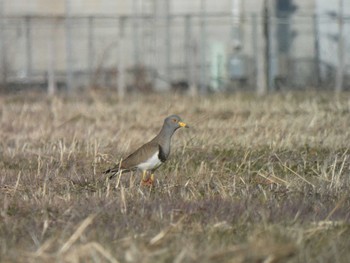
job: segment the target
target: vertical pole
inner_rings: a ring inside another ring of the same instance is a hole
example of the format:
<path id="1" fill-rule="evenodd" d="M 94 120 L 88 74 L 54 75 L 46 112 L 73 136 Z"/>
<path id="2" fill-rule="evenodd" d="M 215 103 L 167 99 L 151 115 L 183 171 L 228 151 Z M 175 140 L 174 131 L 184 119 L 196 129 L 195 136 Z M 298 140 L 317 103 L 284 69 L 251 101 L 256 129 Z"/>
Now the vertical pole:
<path id="1" fill-rule="evenodd" d="M 200 27 L 201 36 L 200 47 L 200 91 L 203 95 L 207 93 L 207 87 L 206 74 L 207 76 L 206 67 L 206 50 L 207 46 L 206 35 L 206 0 L 201 0 L 201 11 L 200 20 L 201 18 Z"/>
<path id="2" fill-rule="evenodd" d="M 267 43 L 268 61 L 267 59 L 268 67 L 267 65 L 268 71 L 268 87 L 270 91 L 275 91 L 275 82 L 276 68 L 275 64 L 276 64 L 274 56 L 276 56 L 276 48 L 277 50 L 275 36 L 276 19 L 273 19 L 275 14 L 273 10 L 274 10 L 272 5 L 274 1 L 267 0 L 267 10 L 266 8 L 267 16 Z"/>
<path id="3" fill-rule="evenodd" d="M 265 10 L 266 0 L 264 0 L 263 12 L 262 19 L 263 19 L 262 24 L 263 26 L 259 29 L 261 30 L 255 30 L 260 33 L 257 37 L 257 45 L 256 58 L 257 75 L 256 79 L 257 83 L 256 84 L 257 94 L 261 96 L 262 95 L 266 94 L 268 90 L 267 80 L 268 76 L 267 67 L 267 57 L 266 53 L 267 48 L 266 29 L 266 12 Z M 259 24 L 258 21 L 255 15 L 255 19 L 254 25 L 257 29 Z"/>
<path id="4" fill-rule="evenodd" d="M 171 71 L 171 31 L 170 26 L 171 26 L 170 7 L 170 0 L 165 0 L 165 11 L 166 15 L 165 22 L 165 42 L 166 70 L 166 78 L 170 81 L 172 80 Z"/>
<path id="5" fill-rule="evenodd" d="M 184 19 L 185 19 L 185 24 L 184 22 L 185 30 L 185 44 L 184 48 L 185 52 L 185 56 L 186 66 L 185 65 L 187 80 L 189 84 L 189 91 L 190 95 L 194 97 L 198 95 L 198 89 L 197 85 L 198 81 L 196 79 L 197 74 L 196 73 L 196 63 L 197 59 L 196 55 L 197 51 L 195 41 L 192 36 L 192 20 L 190 15 L 186 15 Z"/>
<path id="6" fill-rule="evenodd" d="M 25 42 L 26 48 L 26 58 L 27 56 L 26 62 L 26 66 L 25 73 L 28 78 L 28 76 L 30 77 L 32 73 L 32 49 L 31 30 L 31 18 L 28 16 L 26 16 L 25 19 L 25 34 L 26 44 Z"/>
<path id="7" fill-rule="evenodd" d="M 134 65 L 138 66 L 140 62 L 139 59 L 139 21 L 138 0 L 133 0 L 133 5 L 132 3 L 133 9 L 133 49 Z"/>
<path id="8" fill-rule="evenodd" d="M 241 0 L 232 0 L 231 3 L 231 9 L 232 7 L 231 14 L 232 19 L 231 17 L 232 28 L 231 32 L 232 42 L 232 51 L 233 49 L 235 53 L 238 49 L 240 53 L 241 41 Z"/>
<path id="9" fill-rule="evenodd" d="M 117 86 L 118 90 L 118 95 L 121 99 L 125 97 L 125 63 L 124 65 L 125 57 L 125 19 L 126 18 L 122 17 L 119 20 L 119 50 L 118 69 L 117 82 L 118 82 Z"/>
<path id="10" fill-rule="evenodd" d="M 264 36 L 265 48 L 264 52 L 265 56 L 264 60 L 265 66 L 264 65 L 265 71 L 265 76 L 267 84 L 268 90 L 272 91 L 271 90 L 271 80 L 270 76 L 271 72 L 271 66 L 270 68 L 271 63 L 270 58 L 271 53 L 270 50 L 270 30 L 269 7 L 268 0 L 264 0 L 264 16 L 263 14 L 264 21 L 263 23 L 264 27 L 263 32 L 264 32 Z"/>
<path id="11" fill-rule="evenodd" d="M 94 20 L 93 16 L 89 16 L 88 19 L 88 55 L 87 53 L 88 61 L 88 65 L 89 79 L 89 83 L 90 87 L 92 86 L 94 81 L 93 78 L 93 72 L 94 54 Z"/>
<path id="12" fill-rule="evenodd" d="M 4 0 L 0 0 L 0 41 L 1 63 L 1 85 L 5 86 L 5 85 L 7 81 L 7 65 L 6 46 L 6 38 L 5 27 L 4 8 Z"/>
<path id="13" fill-rule="evenodd" d="M 152 13 L 153 11 L 152 24 L 151 22 L 152 28 L 152 33 L 151 58 L 152 72 L 153 70 L 152 79 L 153 85 L 155 85 L 158 73 L 158 69 L 157 50 L 157 40 L 158 34 L 157 36 L 158 30 L 157 25 L 157 4 L 156 0 L 152 0 L 153 6 Z"/>
<path id="14" fill-rule="evenodd" d="M 264 88 L 260 82 L 259 75 L 263 70 L 261 70 L 259 62 L 260 62 L 258 55 L 259 54 L 258 49 L 260 48 L 258 40 L 259 40 L 257 27 L 258 27 L 257 17 L 256 14 L 252 14 L 251 18 L 252 24 L 252 34 L 251 38 L 253 54 L 253 62 L 254 64 L 252 77 L 256 85 L 256 91 L 258 95 L 260 95 L 264 93 Z"/>
<path id="15" fill-rule="evenodd" d="M 338 13 L 338 36 L 339 34 L 338 42 L 338 46 L 337 50 L 338 54 L 338 65 L 336 75 L 336 80 L 335 91 L 338 93 L 342 91 L 343 89 L 343 84 L 344 64 L 344 44 L 343 15 L 343 0 L 339 0 L 338 3 L 339 10 Z"/>
<path id="16" fill-rule="evenodd" d="M 70 93 L 71 92 L 73 88 L 73 67 L 72 62 L 73 64 L 72 57 L 72 32 L 71 7 L 71 2 L 70 0 L 66 0 L 65 3 L 65 28 L 66 48 L 66 83 L 67 89 Z"/>
<path id="17" fill-rule="evenodd" d="M 54 31 L 55 24 L 51 25 L 50 36 L 48 39 L 48 84 L 48 94 L 49 96 L 53 96 L 55 92 L 56 88 L 55 78 L 54 63 L 54 38 L 55 36 Z"/>
<path id="18" fill-rule="evenodd" d="M 320 56 L 319 40 L 318 21 L 318 15 L 316 12 L 313 17 L 314 27 L 314 39 L 315 57 L 315 65 L 314 65 L 316 77 L 315 84 L 317 89 L 320 84 L 320 61 L 319 54 Z"/>
<path id="19" fill-rule="evenodd" d="M 185 60 L 185 69 L 187 81 L 190 82 L 191 80 L 191 70 L 190 66 L 191 60 L 190 56 L 191 54 L 191 38 L 192 40 L 191 33 L 191 27 L 190 29 L 191 23 L 191 19 L 190 15 L 185 15 L 184 18 L 184 40 Z"/>

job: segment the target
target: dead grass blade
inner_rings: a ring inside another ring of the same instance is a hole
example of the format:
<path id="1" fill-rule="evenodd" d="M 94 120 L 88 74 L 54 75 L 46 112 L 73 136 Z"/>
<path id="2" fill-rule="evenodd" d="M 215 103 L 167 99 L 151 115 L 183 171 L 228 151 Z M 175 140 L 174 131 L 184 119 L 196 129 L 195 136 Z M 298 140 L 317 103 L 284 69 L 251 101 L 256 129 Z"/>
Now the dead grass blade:
<path id="1" fill-rule="evenodd" d="M 115 190 L 116 189 L 119 187 L 122 174 L 121 166 L 122 160 L 123 159 L 120 159 L 119 164 L 118 171 L 119 169 L 118 174 L 117 181 L 115 186 Z"/>
<path id="2" fill-rule="evenodd" d="M 44 253 L 45 255 L 46 250 L 48 250 L 53 243 L 54 241 L 54 239 L 49 239 L 47 240 L 39 247 L 35 253 L 36 254 L 34 255 L 39 257 L 43 255 Z"/>
<path id="3" fill-rule="evenodd" d="M 343 222 L 345 221 L 332 221 L 322 220 L 324 221 L 319 221 L 312 224 L 312 227 L 305 230 L 304 231 L 305 239 L 310 239 L 315 235 L 321 233 L 323 233 L 328 230 L 332 230 L 335 228 L 336 228 L 347 225 Z M 342 234 L 346 229 L 345 227 L 344 230 L 343 230 L 338 233 Z"/>
<path id="4" fill-rule="evenodd" d="M 66 255 L 65 254 L 65 259 L 70 262 L 83 262 L 80 260 L 86 256 L 86 255 L 95 251 L 97 252 L 110 262 L 113 263 L 119 263 L 119 261 L 115 258 L 100 244 L 96 242 L 91 242 L 86 244 L 78 246 L 76 249 L 72 250 Z"/>
<path id="5" fill-rule="evenodd" d="M 160 232 L 149 241 L 150 246 L 151 245 L 155 245 L 157 244 L 169 234 L 173 229 L 177 228 L 180 224 L 186 217 L 186 215 L 184 215 L 175 223 L 177 224 L 173 224 L 168 227 Z"/>
<path id="6" fill-rule="evenodd" d="M 303 177 L 299 174 L 284 164 L 279 157 L 275 154 L 276 157 L 279 161 L 281 165 L 289 171 L 291 172 L 305 182 L 310 185 L 314 188 L 315 188 L 315 185 L 310 182 Z"/>
<path id="7" fill-rule="evenodd" d="M 234 246 L 228 249 L 214 253 L 209 258 L 211 263 L 212 262 L 242 263 L 249 262 L 280 263 L 284 262 L 295 254 L 297 249 L 293 244 L 267 244 L 263 243 L 259 242 L 253 242 L 246 244 Z"/>
<path id="8" fill-rule="evenodd" d="M 259 171 L 257 174 L 267 180 L 272 183 L 278 184 L 282 184 L 286 186 L 288 186 L 290 183 L 276 176 L 271 174 L 267 175 L 267 176 L 263 174 L 263 173 Z"/>
<path id="9" fill-rule="evenodd" d="M 333 214 L 334 214 L 336 210 L 338 210 L 343 203 L 347 200 L 348 196 L 344 195 L 337 203 L 330 213 L 329 213 L 325 219 L 325 221 L 328 221 Z"/>
<path id="10" fill-rule="evenodd" d="M 95 218 L 96 214 L 91 214 L 93 215 L 89 215 L 80 225 L 77 229 L 65 243 L 61 248 L 58 253 L 61 254 L 62 254 L 68 251 L 69 249 L 74 243 L 83 233 L 88 226 L 92 223 L 94 218 Z"/>
<path id="11" fill-rule="evenodd" d="M 179 263 L 183 262 L 184 259 L 187 253 L 187 252 L 186 248 L 183 248 L 180 253 L 176 256 L 173 262 L 175 263 Z"/>
<path id="12" fill-rule="evenodd" d="M 14 193 L 16 193 L 17 189 L 18 188 L 21 176 L 21 171 L 19 171 L 16 182 L 14 189 Z"/>

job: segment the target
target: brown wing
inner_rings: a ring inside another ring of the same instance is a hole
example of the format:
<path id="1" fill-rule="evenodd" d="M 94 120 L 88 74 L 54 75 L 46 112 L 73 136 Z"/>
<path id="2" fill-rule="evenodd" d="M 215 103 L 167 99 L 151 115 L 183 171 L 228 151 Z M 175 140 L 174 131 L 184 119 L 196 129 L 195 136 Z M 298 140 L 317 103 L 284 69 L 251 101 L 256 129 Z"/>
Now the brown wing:
<path id="1" fill-rule="evenodd" d="M 122 173 L 127 172 L 129 172 L 136 169 L 138 164 L 139 164 L 147 160 L 152 157 L 153 154 L 157 151 L 159 151 L 159 144 L 152 141 L 150 141 L 139 148 L 134 152 L 128 156 L 123 160 L 121 164 L 118 164 L 109 169 L 104 172 L 104 174 L 110 174 L 112 175 L 108 178 L 111 179 L 117 175 L 119 171 L 119 167 L 120 169 L 121 167 Z"/>
<path id="2" fill-rule="evenodd" d="M 121 168 L 123 169 L 130 170 L 135 169 L 137 165 L 147 160 L 152 157 L 154 153 L 159 151 L 159 147 L 157 143 L 151 141 L 138 148 L 138 149 L 123 160 L 122 161 Z"/>

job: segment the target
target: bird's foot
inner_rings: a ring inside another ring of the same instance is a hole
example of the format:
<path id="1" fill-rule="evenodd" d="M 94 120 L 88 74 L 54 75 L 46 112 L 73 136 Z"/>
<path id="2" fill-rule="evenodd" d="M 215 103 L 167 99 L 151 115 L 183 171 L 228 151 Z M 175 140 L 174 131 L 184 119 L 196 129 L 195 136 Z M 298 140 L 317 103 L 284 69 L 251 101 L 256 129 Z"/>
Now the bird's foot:
<path id="1" fill-rule="evenodd" d="M 154 182 L 155 181 L 151 180 L 151 178 L 149 178 L 145 180 L 142 180 L 142 185 L 145 186 L 150 186 L 148 187 L 154 186 Z"/>
<path id="2" fill-rule="evenodd" d="M 150 177 L 146 179 L 142 179 L 142 185 L 145 186 L 154 186 L 154 180 L 155 182 L 154 177 L 154 176 L 152 173 Z"/>

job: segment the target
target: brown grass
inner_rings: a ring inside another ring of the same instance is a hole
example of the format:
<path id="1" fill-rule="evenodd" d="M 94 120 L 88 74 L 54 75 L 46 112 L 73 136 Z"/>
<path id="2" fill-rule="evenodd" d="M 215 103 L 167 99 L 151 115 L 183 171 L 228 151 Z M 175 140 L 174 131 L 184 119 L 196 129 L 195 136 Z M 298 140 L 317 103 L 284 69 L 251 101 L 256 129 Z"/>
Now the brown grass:
<path id="1" fill-rule="evenodd" d="M 131 95 L 121 102 L 114 94 L 91 93 L 83 96 L 59 96 L 49 99 L 40 94 L 3 95 L 0 99 L 0 173 L 0 262 L 270 262 L 350 262 L 350 177 L 349 153 L 350 141 L 350 94 L 335 97 L 331 94 L 278 94 L 260 98 L 247 94 L 208 97 L 195 99 L 170 94 L 141 96 Z M 157 133 L 165 116 L 178 113 L 192 128 L 178 131 L 173 138 L 171 159 L 156 172 L 157 183 L 153 189 L 140 186 L 140 174 L 125 174 L 119 179 L 108 181 L 101 172 Z"/>

